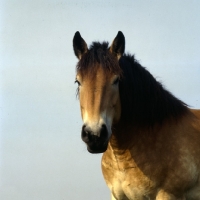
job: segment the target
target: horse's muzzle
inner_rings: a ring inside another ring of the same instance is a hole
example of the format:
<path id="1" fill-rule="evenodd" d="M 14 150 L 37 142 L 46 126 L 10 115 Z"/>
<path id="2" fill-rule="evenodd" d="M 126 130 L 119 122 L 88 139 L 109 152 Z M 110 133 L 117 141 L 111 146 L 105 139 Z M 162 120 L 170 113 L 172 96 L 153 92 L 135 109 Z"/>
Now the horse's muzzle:
<path id="1" fill-rule="evenodd" d="M 107 126 L 103 124 L 98 130 L 93 131 L 89 126 L 85 125 L 83 125 L 82 130 L 81 136 L 83 141 L 87 144 L 87 150 L 91 153 L 102 153 L 106 151 L 107 150 L 108 142 L 108 131 L 106 127 Z"/>

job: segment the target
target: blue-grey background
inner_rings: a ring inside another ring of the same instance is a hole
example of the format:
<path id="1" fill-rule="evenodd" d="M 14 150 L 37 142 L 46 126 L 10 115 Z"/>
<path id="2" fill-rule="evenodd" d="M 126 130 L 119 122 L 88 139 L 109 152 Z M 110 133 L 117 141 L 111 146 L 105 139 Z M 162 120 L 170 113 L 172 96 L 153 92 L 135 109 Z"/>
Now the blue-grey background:
<path id="1" fill-rule="evenodd" d="M 144 66 L 174 94 L 194 108 L 200 108 L 200 1 L 190 0 L 164 0 L 160 1 L 136 0 L 83 0 L 1 0 L 0 5 L 0 200 L 76 200 L 81 199 L 94 200 L 110 199 L 110 193 L 102 178 L 100 163 L 102 155 L 92 155 L 88 153 L 80 137 L 81 121 L 78 101 L 75 95 L 76 87 L 74 83 L 75 75 L 75 68 L 77 60 L 72 50 L 72 40 L 75 32 L 79 30 L 88 45 L 95 40 L 101 41 L 105 40 L 112 42 L 118 31 L 122 31 L 126 38 L 126 51 L 135 54 L 137 60 Z"/>

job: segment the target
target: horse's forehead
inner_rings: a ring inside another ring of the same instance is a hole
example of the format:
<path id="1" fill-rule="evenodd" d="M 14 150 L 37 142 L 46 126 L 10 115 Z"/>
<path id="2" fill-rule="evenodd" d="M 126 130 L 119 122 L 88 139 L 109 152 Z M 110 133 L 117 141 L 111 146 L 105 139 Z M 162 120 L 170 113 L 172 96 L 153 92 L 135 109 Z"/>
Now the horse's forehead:
<path id="1" fill-rule="evenodd" d="M 110 80 L 114 75 L 114 73 L 113 73 L 107 69 L 105 69 L 101 66 L 95 66 L 94 68 L 90 70 L 90 69 L 83 71 L 81 71 L 81 70 L 77 72 L 77 78 L 81 78 L 84 82 L 93 82 L 104 83 Z"/>

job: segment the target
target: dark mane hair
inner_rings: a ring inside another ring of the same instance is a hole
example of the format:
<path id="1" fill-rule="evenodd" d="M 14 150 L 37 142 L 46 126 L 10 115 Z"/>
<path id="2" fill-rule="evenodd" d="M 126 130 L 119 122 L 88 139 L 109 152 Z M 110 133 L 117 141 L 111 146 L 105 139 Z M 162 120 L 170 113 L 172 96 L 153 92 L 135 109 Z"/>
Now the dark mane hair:
<path id="1" fill-rule="evenodd" d="M 156 123 L 162 123 L 166 119 L 171 117 L 177 119 L 185 113 L 187 112 L 187 105 L 180 100 L 175 97 L 168 91 L 163 87 L 161 83 L 156 80 L 149 72 L 136 61 L 133 55 L 129 55 L 124 54 L 119 61 L 120 66 L 123 72 L 124 77 L 119 86 L 120 90 L 120 94 L 122 110 L 122 115 L 121 117 L 123 121 L 128 122 L 132 121 L 133 122 L 145 126 L 151 126 Z"/>
<path id="2" fill-rule="evenodd" d="M 121 75 L 122 71 L 120 67 L 119 68 L 119 64 L 116 59 L 110 52 L 108 46 L 109 43 L 107 42 L 100 43 L 98 42 L 93 42 L 90 46 L 90 47 L 87 53 L 85 53 L 77 65 L 77 71 L 79 71 L 82 73 L 92 73 L 97 70 L 94 67 L 100 64 L 105 70 L 105 72 L 111 72 L 116 74 Z"/>
<path id="3" fill-rule="evenodd" d="M 80 60 L 77 65 L 77 71 L 80 71 L 82 73 L 93 73 L 95 70 L 95 65 L 99 64 L 107 71 L 117 74 L 121 76 L 119 84 L 119 88 L 122 111 L 121 117 L 121 121 L 127 123 L 133 123 L 145 126 L 152 126 L 156 123 L 162 123 L 166 119 L 171 117 L 176 119 L 183 115 L 183 114 L 187 112 L 187 105 L 175 97 L 163 87 L 161 83 L 156 80 L 149 72 L 136 61 L 133 55 L 125 54 L 121 57 L 119 61 L 110 53 L 107 42 L 100 43 L 98 42 L 93 42 L 89 49 L 87 53 L 84 54 Z"/>

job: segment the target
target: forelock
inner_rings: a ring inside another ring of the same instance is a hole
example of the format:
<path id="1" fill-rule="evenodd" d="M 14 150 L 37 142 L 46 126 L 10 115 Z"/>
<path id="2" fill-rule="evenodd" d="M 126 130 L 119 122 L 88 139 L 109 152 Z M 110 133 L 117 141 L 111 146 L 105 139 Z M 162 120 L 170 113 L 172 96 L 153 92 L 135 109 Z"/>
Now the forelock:
<path id="1" fill-rule="evenodd" d="M 84 54 L 79 62 L 78 61 L 77 67 L 77 71 L 79 71 L 82 73 L 90 72 L 91 74 L 96 68 L 96 66 L 101 66 L 104 70 L 105 68 L 105 72 L 117 74 L 121 75 L 121 70 L 119 66 L 118 60 L 112 54 L 109 50 L 109 43 L 107 42 L 100 43 L 98 42 L 93 42 L 90 46 L 88 52 Z"/>

